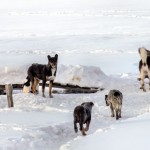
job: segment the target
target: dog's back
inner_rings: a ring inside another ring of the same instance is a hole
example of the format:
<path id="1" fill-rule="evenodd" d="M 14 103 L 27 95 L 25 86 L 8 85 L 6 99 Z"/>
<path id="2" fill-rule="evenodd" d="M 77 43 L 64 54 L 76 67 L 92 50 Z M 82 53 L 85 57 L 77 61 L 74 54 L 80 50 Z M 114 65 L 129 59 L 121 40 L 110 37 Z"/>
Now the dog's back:
<path id="1" fill-rule="evenodd" d="M 118 90 L 110 90 L 110 91 L 107 97 L 107 101 L 106 99 L 107 102 L 110 106 L 112 113 L 112 117 L 114 117 L 114 112 L 116 116 L 116 120 L 117 119 L 121 117 L 121 115 L 122 101 L 123 97 L 122 93 Z"/>
<path id="2" fill-rule="evenodd" d="M 34 77 L 38 78 L 38 79 L 42 80 L 43 76 L 45 73 L 45 71 L 46 65 L 39 64 L 35 63 L 36 64 L 32 64 L 28 69 L 28 78 L 32 79 L 30 80 L 34 79 Z"/>
<path id="3" fill-rule="evenodd" d="M 115 110 L 117 111 L 121 111 L 122 103 L 122 93 L 119 91 L 115 91 L 114 94 L 112 104 Z"/>
<path id="4" fill-rule="evenodd" d="M 84 107 L 80 105 L 80 106 L 75 107 L 74 112 L 74 117 L 76 120 L 76 122 L 81 123 L 85 122 L 84 121 L 84 115 L 85 111 L 84 113 Z"/>
<path id="5" fill-rule="evenodd" d="M 110 102 L 114 105 L 122 105 L 122 101 L 123 97 L 122 93 L 118 90 L 110 90 L 109 95 L 108 93 L 108 98 Z"/>

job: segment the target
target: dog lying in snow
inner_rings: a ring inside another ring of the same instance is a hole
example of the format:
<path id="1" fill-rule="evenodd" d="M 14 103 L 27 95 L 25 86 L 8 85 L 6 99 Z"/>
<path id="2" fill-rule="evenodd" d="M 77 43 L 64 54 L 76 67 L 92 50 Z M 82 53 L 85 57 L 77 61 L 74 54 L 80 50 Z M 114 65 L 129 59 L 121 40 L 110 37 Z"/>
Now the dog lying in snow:
<path id="1" fill-rule="evenodd" d="M 141 85 L 140 89 L 143 89 L 144 93 L 146 90 L 144 84 L 144 79 L 147 78 L 149 79 L 149 90 L 150 88 L 150 51 L 145 48 L 141 47 L 143 48 L 139 48 L 139 52 L 141 59 L 139 63 L 140 78 L 138 80 L 140 81 Z"/>
<path id="2" fill-rule="evenodd" d="M 116 121 L 117 120 L 122 117 L 121 116 L 122 101 L 123 97 L 122 93 L 118 90 L 110 90 L 107 96 L 106 94 L 105 97 L 106 106 L 110 106 L 111 112 L 111 117 L 116 117 Z"/>
<path id="3" fill-rule="evenodd" d="M 74 129 L 76 133 L 78 132 L 77 123 L 79 123 L 80 129 L 80 130 L 82 133 L 82 135 L 86 135 L 85 131 L 88 131 L 89 130 L 89 126 L 91 121 L 91 114 L 92 108 L 94 105 L 94 103 L 92 102 L 87 102 L 83 103 L 80 105 L 76 107 L 75 106 L 74 113 Z M 86 128 L 83 127 L 83 124 L 86 124 Z"/>

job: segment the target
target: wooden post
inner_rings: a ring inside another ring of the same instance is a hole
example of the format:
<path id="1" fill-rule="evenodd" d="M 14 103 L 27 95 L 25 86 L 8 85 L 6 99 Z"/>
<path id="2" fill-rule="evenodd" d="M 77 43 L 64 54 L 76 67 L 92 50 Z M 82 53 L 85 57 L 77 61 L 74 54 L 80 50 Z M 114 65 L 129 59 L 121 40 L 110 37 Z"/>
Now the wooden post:
<path id="1" fill-rule="evenodd" d="M 12 91 L 13 93 L 13 88 L 11 84 L 6 84 L 5 86 L 7 98 L 8 103 L 8 107 L 13 107 L 14 106 L 13 102 Z"/>

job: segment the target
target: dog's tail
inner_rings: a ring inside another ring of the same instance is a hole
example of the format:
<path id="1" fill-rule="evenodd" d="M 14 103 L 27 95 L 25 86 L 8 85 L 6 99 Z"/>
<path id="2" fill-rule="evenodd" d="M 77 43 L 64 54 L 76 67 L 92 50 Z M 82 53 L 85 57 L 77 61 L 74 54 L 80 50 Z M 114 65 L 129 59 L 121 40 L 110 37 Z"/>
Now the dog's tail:
<path id="1" fill-rule="evenodd" d="M 24 87 L 25 86 L 29 87 L 30 85 L 30 81 L 31 81 L 29 77 L 27 75 L 26 80 L 27 78 L 27 82 L 24 83 Z"/>
<path id="2" fill-rule="evenodd" d="M 142 62 L 142 63 L 145 67 L 147 63 L 147 59 L 148 51 L 146 48 L 142 47 L 143 48 L 139 48 L 139 52 Z"/>
<path id="3" fill-rule="evenodd" d="M 27 80 L 28 81 L 23 84 L 23 93 L 29 93 L 31 89 L 30 84 L 30 78 L 29 77 L 26 78 Z"/>

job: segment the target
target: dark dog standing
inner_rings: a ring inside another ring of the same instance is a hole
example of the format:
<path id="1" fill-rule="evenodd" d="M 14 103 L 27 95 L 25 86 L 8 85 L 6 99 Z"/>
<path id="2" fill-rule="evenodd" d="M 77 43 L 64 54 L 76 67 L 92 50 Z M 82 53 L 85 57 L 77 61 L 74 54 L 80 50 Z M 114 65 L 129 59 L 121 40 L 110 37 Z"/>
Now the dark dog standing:
<path id="1" fill-rule="evenodd" d="M 91 114 L 92 108 L 94 105 L 94 103 L 92 102 L 87 102 L 83 103 L 80 105 L 76 107 L 75 106 L 74 113 L 74 128 L 75 132 L 78 132 L 77 123 L 79 123 L 80 129 L 80 130 L 82 133 L 82 135 L 86 135 L 85 131 L 88 131 L 89 130 L 89 126 L 91 121 Z M 86 128 L 83 127 L 83 124 L 86 124 Z"/>
<path id="2" fill-rule="evenodd" d="M 41 79 L 42 81 L 42 96 L 45 97 L 45 89 L 46 81 L 49 81 L 49 96 L 52 97 L 52 85 L 54 80 L 56 76 L 57 66 L 58 55 L 57 54 L 53 57 L 52 58 L 49 54 L 47 57 L 48 59 L 48 63 L 47 65 L 37 64 L 32 64 L 29 68 L 27 72 L 28 76 L 27 77 L 28 81 L 23 85 L 30 86 L 30 81 L 31 83 L 31 89 L 32 93 L 36 94 L 37 92 L 36 93 L 36 88 L 40 81 Z"/>

